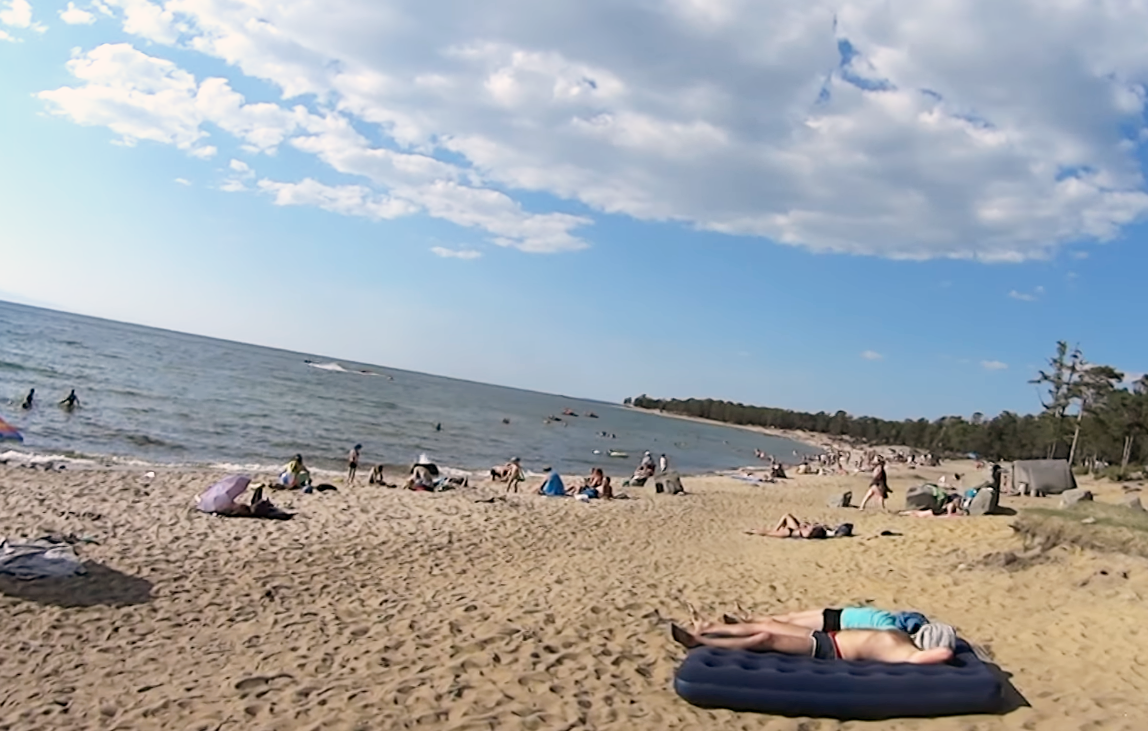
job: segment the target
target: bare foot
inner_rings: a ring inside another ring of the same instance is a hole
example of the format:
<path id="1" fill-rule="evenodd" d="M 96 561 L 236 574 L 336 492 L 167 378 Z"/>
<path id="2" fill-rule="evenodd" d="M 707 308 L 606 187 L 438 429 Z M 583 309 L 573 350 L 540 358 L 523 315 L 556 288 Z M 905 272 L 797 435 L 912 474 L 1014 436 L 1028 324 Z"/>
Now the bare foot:
<path id="1" fill-rule="evenodd" d="M 671 623 L 671 638 L 679 644 L 688 649 L 693 649 L 701 644 L 694 635 L 675 623 Z"/>

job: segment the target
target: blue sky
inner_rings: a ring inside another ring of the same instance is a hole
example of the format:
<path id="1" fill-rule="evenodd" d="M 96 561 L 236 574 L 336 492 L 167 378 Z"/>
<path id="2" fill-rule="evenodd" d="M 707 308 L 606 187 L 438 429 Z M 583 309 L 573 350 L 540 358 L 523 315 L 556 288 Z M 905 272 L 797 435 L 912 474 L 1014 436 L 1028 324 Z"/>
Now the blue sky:
<path id="1" fill-rule="evenodd" d="M 486 4 L 338 1 L 323 6 L 285 2 L 257 18 L 237 0 L 189 0 L 56 3 L 0 0 L 0 200 L 0 298 L 127 321 L 481 381 L 611 400 L 637 394 L 713 397 L 806 410 L 844 410 L 893 418 L 1037 408 L 1030 378 L 1059 338 L 1081 343 L 1087 358 L 1133 372 L 1148 370 L 1148 345 L 1137 336 L 1146 261 L 1145 106 L 1148 59 L 1138 32 L 1148 21 L 1144 2 L 1054 9 L 1035 3 L 775 3 L 767 10 L 723 1 L 673 0 L 657 3 L 555 1 L 532 13 L 504 0 Z"/>

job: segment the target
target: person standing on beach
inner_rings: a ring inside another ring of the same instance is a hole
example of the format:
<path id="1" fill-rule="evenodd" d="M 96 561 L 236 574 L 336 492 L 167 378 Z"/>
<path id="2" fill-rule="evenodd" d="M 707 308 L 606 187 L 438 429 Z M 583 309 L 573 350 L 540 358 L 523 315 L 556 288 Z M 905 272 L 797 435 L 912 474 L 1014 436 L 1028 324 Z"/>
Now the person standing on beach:
<path id="1" fill-rule="evenodd" d="M 885 468 L 885 461 L 883 457 L 877 455 L 869 489 L 858 508 L 863 510 L 870 499 L 876 498 L 881 509 L 885 510 L 885 501 L 889 495 L 889 490 L 887 482 L 887 476 Z"/>
<path id="2" fill-rule="evenodd" d="M 357 443 L 349 453 L 348 458 L 348 465 L 347 484 L 350 485 L 354 483 L 358 464 L 359 463 L 362 445 Z"/>
<path id="3" fill-rule="evenodd" d="M 668 458 L 666 454 L 662 453 L 659 459 L 659 471 L 662 473 L 667 473 L 669 465 Z"/>
<path id="4" fill-rule="evenodd" d="M 25 399 L 21 405 L 21 408 L 25 410 L 30 410 L 33 406 L 35 390 L 33 387 L 27 394 Z"/>

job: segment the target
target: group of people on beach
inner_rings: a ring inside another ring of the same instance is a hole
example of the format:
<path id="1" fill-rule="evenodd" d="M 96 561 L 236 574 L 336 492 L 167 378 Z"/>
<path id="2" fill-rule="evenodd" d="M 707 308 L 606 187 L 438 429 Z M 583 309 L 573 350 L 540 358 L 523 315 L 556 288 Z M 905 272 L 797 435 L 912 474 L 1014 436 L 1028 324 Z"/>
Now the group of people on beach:
<path id="1" fill-rule="evenodd" d="M 71 411 L 80 405 L 80 401 L 76 395 L 75 389 L 71 389 L 68 395 L 56 404 L 67 411 Z M 30 388 L 24 399 L 21 403 L 21 408 L 26 411 L 31 410 L 35 404 L 35 388 Z"/>

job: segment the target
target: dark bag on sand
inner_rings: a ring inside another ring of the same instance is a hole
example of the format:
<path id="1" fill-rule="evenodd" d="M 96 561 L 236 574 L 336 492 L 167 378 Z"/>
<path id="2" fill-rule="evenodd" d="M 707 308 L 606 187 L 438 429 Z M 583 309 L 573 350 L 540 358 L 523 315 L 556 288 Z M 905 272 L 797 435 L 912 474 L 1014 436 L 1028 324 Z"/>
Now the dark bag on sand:
<path id="1" fill-rule="evenodd" d="M 828 506 L 832 508 L 846 508 L 851 507 L 851 503 L 852 495 L 851 491 L 847 491 L 840 495 L 830 499 Z"/>
<path id="2" fill-rule="evenodd" d="M 851 537 L 853 534 L 853 523 L 843 523 L 836 528 L 833 532 L 833 537 Z"/>
<path id="3" fill-rule="evenodd" d="M 934 486 L 925 484 L 908 488 L 905 497 L 905 510 L 938 510 L 941 506 Z"/>

